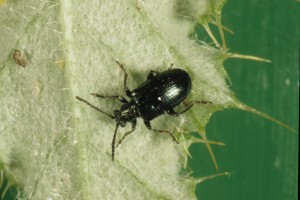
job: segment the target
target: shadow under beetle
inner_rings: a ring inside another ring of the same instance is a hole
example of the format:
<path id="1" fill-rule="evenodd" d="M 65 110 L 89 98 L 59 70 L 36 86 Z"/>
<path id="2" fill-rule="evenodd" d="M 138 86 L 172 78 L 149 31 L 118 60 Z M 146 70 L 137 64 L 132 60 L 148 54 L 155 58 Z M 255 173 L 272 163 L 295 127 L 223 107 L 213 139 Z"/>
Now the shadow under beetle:
<path id="1" fill-rule="evenodd" d="M 80 97 L 76 96 L 76 99 L 85 103 L 91 107 L 111 118 L 116 120 L 116 126 L 112 141 L 112 160 L 114 160 L 114 155 L 115 149 L 120 145 L 124 138 L 134 131 L 137 123 L 137 118 L 141 117 L 144 121 L 145 126 L 150 130 L 161 133 L 167 133 L 177 144 L 178 142 L 171 132 L 165 130 L 153 129 L 150 124 L 151 120 L 161 115 L 166 113 L 170 115 L 177 116 L 187 111 L 195 104 L 206 104 L 212 102 L 203 100 L 197 101 L 192 101 L 182 112 L 176 112 L 172 109 L 184 101 L 191 90 L 192 85 L 191 83 L 191 79 L 188 73 L 181 69 L 174 68 L 176 69 L 169 68 L 168 70 L 161 72 L 153 71 L 151 70 L 148 75 L 146 80 L 131 92 L 126 86 L 128 74 L 126 72 L 124 66 L 117 61 L 117 63 L 124 73 L 124 90 L 126 94 L 130 99 L 129 101 L 123 97 L 117 95 L 109 96 L 105 96 L 94 93 L 90 93 L 94 96 L 102 98 L 110 98 L 119 100 L 122 104 L 120 110 L 114 110 L 113 115 L 103 111 Z M 118 142 L 116 146 L 115 144 L 116 134 L 119 126 L 124 127 L 128 121 L 132 124 L 132 130 L 125 133 L 122 138 Z"/>

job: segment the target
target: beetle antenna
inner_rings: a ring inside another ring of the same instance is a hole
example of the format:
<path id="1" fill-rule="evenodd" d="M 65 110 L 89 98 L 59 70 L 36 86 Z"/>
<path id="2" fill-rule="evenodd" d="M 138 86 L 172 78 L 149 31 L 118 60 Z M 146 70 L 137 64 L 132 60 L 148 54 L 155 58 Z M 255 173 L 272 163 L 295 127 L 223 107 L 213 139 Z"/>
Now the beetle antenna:
<path id="1" fill-rule="evenodd" d="M 112 144 L 112 161 L 114 161 L 115 146 L 115 142 L 117 130 L 118 130 L 119 124 L 116 124 L 116 126 L 113 137 Z"/>
<path id="2" fill-rule="evenodd" d="M 87 104 L 89 106 L 102 113 L 108 116 L 112 119 L 116 119 L 115 118 L 114 116 L 107 113 L 97 107 L 93 105 L 87 101 L 83 99 L 80 97 L 76 96 L 76 99 Z"/>

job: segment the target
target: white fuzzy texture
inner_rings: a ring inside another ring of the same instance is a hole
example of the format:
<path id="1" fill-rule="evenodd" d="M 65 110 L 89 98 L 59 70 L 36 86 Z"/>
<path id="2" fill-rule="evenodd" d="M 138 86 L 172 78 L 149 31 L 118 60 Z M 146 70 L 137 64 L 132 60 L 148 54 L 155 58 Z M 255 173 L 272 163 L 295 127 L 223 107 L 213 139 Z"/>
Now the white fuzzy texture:
<path id="1" fill-rule="evenodd" d="M 75 99 L 76 95 L 90 101 L 97 106 L 108 112 L 118 109 L 121 104 L 109 100 L 97 99 L 91 96 L 91 91 L 106 95 L 123 94 L 123 74 L 116 64 L 116 59 L 124 64 L 129 74 L 128 87 L 133 88 L 145 79 L 149 70 L 166 70 L 171 63 L 190 72 L 193 79 L 192 99 L 207 99 L 218 104 L 229 105 L 232 100 L 220 64 L 216 59 L 218 52 L 210 47 L 202 47 L 187 38 L 192 28 L 193 21 L 177 15 L 176 7 L 177 1 L 171 0 L 78 1 L 62 0 L 60 1 L 9 1 L 1 6 L 0 15 L 0 104 L 1 108 L 0 119 L 0 163 L 4 164 L 1 170 L 13 176 L 24 193 L 23 198 L 35 199 L 195 199 L 194 189 L 196 183 L 188 179 L 183 181 L 178 173 L 183 166 L 182 146 L 175 144 L 169 136 L 152 133 L 144 127 L 142 120 L 138 120 L 137 129 L 117 148 L 115 162 L 111 162 L 111 143 L 115 122 Z M 208 107 L 204 109 L 200 106 L 184 119 L 166 116 L 153 120 L 153 127 L 166 128 L 171 131 L 183 121 L 182 126 L 191 131 L 197 130 L 199 123 L 204 126 L 213 110 Z M 24 69 L 12 60 L 11 53 L 14 48 L 27 52 L 29 65 Z M 197 15 L 205 13 L 206 1 L 190 1 L 192 12 Z M 128 123 L 127 128 L 120 128 L 118 138 L 131 127 Z"/>

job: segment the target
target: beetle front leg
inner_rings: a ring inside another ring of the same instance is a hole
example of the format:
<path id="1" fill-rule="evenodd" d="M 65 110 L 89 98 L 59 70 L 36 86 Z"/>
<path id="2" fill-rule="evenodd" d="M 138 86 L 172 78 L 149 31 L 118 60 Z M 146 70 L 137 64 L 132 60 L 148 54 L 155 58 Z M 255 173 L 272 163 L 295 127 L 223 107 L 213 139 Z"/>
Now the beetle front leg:
<path id="1" fill-rule="evenodd" d="M 169 115 L 178 116 L 184 113 L 190 109 L 193 105 L 198 104 L 212 104 L 212 102 L 204 100 L 200 100 L 198 101 L 194 101 L 186 108 L 182 111 L 181 112 L 177 112 L 172 109 L 166 111 Z"/>
<path id="2" fill-rule="evenodd" d="M 145 121 L 144 119 L 144 123 L 146 127 L 150 130 L 161 133 L 165 133 L 170 135 L 174 141 L 174 143 L 175 141 L 178 145 L 179 143 L 173 135 L 172 133 L 166 130 L 153 129 L 151 126 L 150 121 Z"/>
<path id="3" fill-rule="evenodd" d="M 105 98 L 113 98 L 117 99 L 122 103 L 128 103 L 128 101 L 124 98 L 120 96 L 116 95 L 108 96 L 104 96 L 100 94 L 94 93 L 92 93 L 90 94 L 96 97 Z"/>
<path id="4" fill-rule="evenodd" d="M 135 129 L 136 128 L 137 120 L 136 119 L 132 121 L 132 130 L 125 133 L 121 139 L 120 139 L 115 147 L 116 148 L 120 145 L 125 138 L 127 136 L 132 133 Z"/>
<path id="5" fill-rule="evenodd" d="M 128 89 L 127 84 L 127 79 L 128 75 L 123 65 L 124 64 L 122 64 L 117 61 L 116 61 L 119 67 L 123 70 L 124 74 L 124 90 L 127 96 L 131 98 L 133 98 L 133 97 L 130 90 Z"/>

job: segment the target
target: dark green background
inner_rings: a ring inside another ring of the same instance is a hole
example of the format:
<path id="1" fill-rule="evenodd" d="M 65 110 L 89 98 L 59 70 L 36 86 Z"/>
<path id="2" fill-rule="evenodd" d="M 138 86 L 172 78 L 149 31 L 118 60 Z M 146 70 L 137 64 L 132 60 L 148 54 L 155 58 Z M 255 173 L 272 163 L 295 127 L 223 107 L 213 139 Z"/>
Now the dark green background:
<path id="1" fill-rule="evenodd" d="M 241 1 L 231 0 L 225 5 L 222 15 L 223 24 L 235 31 L 234 35 L 225 34 L 230 52 L 237 52 L 244 54 L 254 55 L 272 60 L 272 64 L 239 59 L 230 59 L 224 63 L 232 82 L 231 88 L 241 101 L 284 122 L 293 128 L 298 130 L 299 106 L 299 48 L 300 26 L 300 3 L 295 0 L 245 0 Z M 209 200 L 296 200 L 298 196 L 297 186 L 298 182 L 298 135 L 287 130 L 274 123 L 247 112 L 236 110 L 228 110 L 214 114 L 207 128 L 209 139 L 226 142 L 226 147 L 212 146 L 220 168 L 220 172 L 229 171 L 235 172 L 229 177 L 221 177 L 209 180 L 198 185 L 196 189 L 198 199 Z M 199 144 L 191 147 L 193 158 L 189 163 L 195 171 L 194 176 L 199 177 L 217 173 L 204 145 Z"/>

